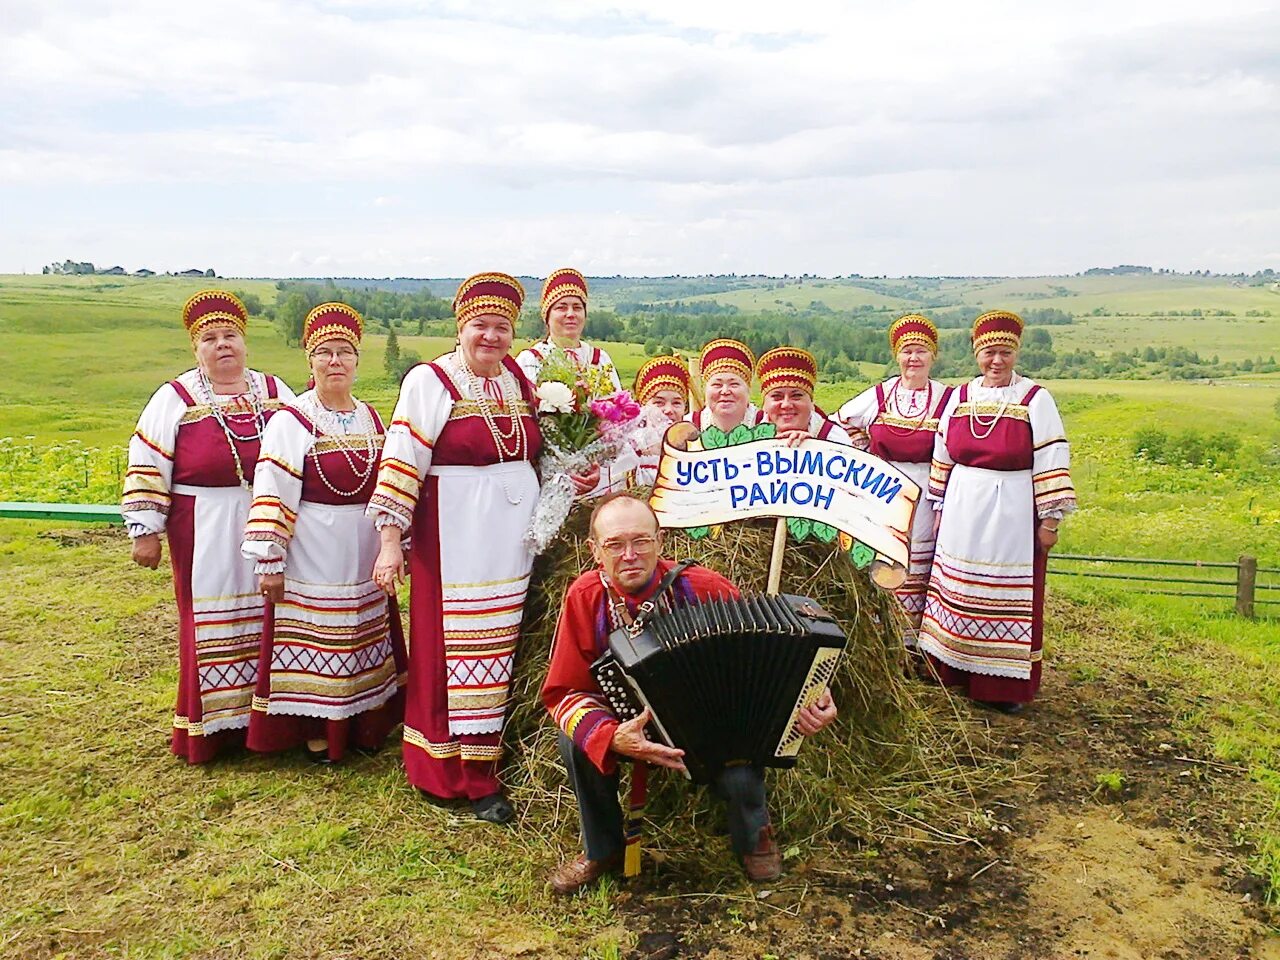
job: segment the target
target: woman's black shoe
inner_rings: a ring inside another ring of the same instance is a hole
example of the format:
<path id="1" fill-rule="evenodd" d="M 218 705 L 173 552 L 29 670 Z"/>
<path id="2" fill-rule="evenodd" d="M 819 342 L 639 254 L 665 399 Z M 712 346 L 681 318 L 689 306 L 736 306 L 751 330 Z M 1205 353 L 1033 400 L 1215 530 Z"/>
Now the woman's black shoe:
<path id="1" fill-rule="evenodd" d="M 974 702 L 983 707 L 1007 715 L 1014 716 L 1022 714 L 1027 704 L 1016 702 L 992 701 L 986 701 L 978 700 Z"/>
<path id="2" fill-rule="evenodd" d="M 515 812 L 512 806 L 500 792 L 485 797 L 471 801 L 474 816 L 478 819 L 501 825 L 510 824 L 515 818 Z"/>
<path id="3" fill-rule="evenodd" d="M 322 750 L 314 751 L 307 747 L 306 753 L 310 762 L 320 765 L 332 765 L 337 762 L 331 759 L 327 748 Z"/>

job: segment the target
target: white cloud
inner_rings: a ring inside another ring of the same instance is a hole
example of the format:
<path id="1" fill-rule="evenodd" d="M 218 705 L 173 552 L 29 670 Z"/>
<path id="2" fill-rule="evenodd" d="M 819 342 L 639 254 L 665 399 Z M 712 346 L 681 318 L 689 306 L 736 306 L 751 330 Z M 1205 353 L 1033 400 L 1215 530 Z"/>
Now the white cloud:
<path id="1" fill-rule="evenodd" d="M 443 3 L 275 0 L 183 5 L 145 1 L 103 5 L 76 2 L 22 7 L 0 41 L 0 183 L 0 201 L 14 195 L 21 229 L 0 239 L 0 267 L 42 245 L 52 257 L 90 255 L 69 246 L 99 234 L 67 219 L 40 215 L 40 201 L 74 186 L 150 196 L 182 188 L 222 198 L 189 256 L 247 273 L 290 270 L 291 255 L 344 272 L 398 272 L 423 263 L 419 246 L 427 228 L 449 231 L 450 248 L 429 254 L 444 272 L 461 273 L 480 258 L 535 272 L 555 257 L 557 226 L 572 221 L 576 235 L 557 249 L 590 252 L 601 273 L 716 269 L 863 272 L 1068 270 L 1104 261 L 1117 248 L 1129 259 L 1193 266 L 1199 257 L 1239 258 L 1234 267 L 1270 266 L 1280 196 L 1269 172 L 1280 145 L 1280 68 L 1268 39 L 1280 32 L 1280 14 L 1263 4 L 1220 10 L 1185 1 L 1069 5 L 804 2 L 774 5 L 688 0 L 616 0 L 605 7 L 558 2 Z M 137 259 L 153 261 L 173 245 L 147 241 L 183 227 L 152 202 L 132 227 Z M 259 217 L 263 191 L 284 211 L 315 208 L 295 229 L 282 211 L 248 245 L 239 237 L 244 217 Z M 1207 239 L 1226 214 L 1236 223 L 1231 244 Z M 377 219 L 377 228 L 348 220 L 359 206 Z"/>

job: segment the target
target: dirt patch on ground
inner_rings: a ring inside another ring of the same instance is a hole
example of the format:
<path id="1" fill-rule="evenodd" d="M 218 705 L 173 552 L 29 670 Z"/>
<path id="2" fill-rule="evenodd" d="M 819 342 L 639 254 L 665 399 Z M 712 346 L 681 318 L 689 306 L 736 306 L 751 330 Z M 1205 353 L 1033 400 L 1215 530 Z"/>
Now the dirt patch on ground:
<path id="1" fill-rule="evenodd" d="M 1048 678 L 1040 700 L 1023 717 L 987 717 L 998 744 L 1030 777 L 983 800 L 985 822 L 975 825 L 974 842 L 946 846 L 907 839 L 881 848 L 859 865 L 818 861 L 793 865 L 774 890 L 680 891 L 655 886 L 637 889 L 622 907 L 628 928 L 641 931 L 630 956 L 655 960 L 680 957 L 861 958 L 888 960 L 1010 960 L 1026 958 L 1090 958 L 1094 960 L 1245 958 L 1280 960 L 1277 916 L 1261 905 L 1261 887 L 1244 869 L 1248 852 L 1236 842 L 1246 785 L 1240 771 L 1201 755 L 1174 735 L 1167 707 L 1139 676 L 1117 675 L 1090 682 L 1058 670 Z"/>

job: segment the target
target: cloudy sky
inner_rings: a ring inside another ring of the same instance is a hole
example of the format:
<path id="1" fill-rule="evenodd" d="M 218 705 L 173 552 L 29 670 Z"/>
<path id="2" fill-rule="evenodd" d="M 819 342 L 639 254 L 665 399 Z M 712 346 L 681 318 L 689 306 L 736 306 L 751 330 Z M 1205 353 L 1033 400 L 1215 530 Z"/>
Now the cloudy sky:
<path id="1" fill-rule="evenodd" d="M 0 1 L 0 272 L 31 271 L 66 257 L 159 270 L 212 266 L 225 275 L 449 276 L 490 268 L 537 275 L 567 262 L 592 273 L 1038 274 L 1122 263 L 1228 271 L 1280 267 L 1280 10 L 1276 2 L 1152 0 L 1065 3 L 620 0 L 599 3 L 354 0 L 223 0 L 213 3 Z"/>

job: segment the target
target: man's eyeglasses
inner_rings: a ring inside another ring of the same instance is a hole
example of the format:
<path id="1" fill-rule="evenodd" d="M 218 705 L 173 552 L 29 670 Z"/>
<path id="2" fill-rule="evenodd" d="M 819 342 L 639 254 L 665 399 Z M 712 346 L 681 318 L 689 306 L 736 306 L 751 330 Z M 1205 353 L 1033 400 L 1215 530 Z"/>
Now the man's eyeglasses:
<path id="1" fill-rule="evenodd" d="M 608 540 L 599 544 L 600 549 L 612 557 L 622 557 L 627 551 L 628 547 L 636 554 L 646 554 L 654 550 L 657 544 L 657 538 L 650 536 L 642 536 L 629 541 L 621 540 Z"/>

